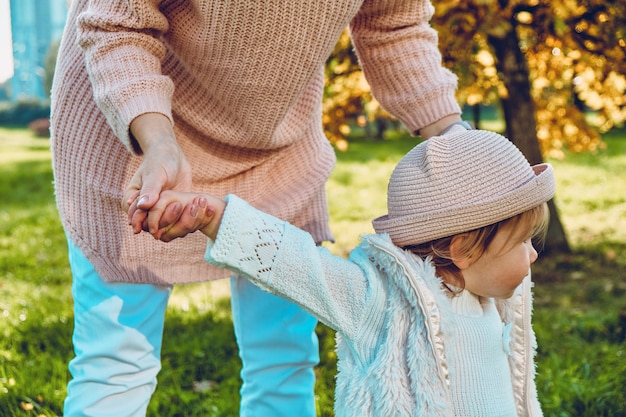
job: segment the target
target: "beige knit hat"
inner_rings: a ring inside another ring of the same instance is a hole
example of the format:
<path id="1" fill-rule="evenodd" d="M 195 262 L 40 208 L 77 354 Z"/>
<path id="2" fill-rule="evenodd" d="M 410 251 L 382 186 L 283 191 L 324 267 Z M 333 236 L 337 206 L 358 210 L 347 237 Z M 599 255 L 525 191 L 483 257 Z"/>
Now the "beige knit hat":
<path id="1" fill-rule="evenodd" d="M 530 165 L 521 152 L 507 138 L 492 132 L 457 128 L 442 136 L 433 137 L 416 146 L 398 163 L 391 176 L 388 188 L 388 214 L 373 220 L 373 226 L 376 232 L 389 234 L 394 244 L 400 247 L 422 243 L 483 227 L 512 217 L 550 200 L 555 193 L 555 181 L 552 168 L 549 164 Z"/>

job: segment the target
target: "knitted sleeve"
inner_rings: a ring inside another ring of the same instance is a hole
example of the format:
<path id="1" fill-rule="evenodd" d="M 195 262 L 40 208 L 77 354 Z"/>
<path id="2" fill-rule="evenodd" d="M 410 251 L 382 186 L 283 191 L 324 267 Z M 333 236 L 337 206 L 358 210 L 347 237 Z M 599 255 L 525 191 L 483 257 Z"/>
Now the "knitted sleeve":
<path id="1" fill-rule="evenodd" d="M 95 101 L 104 114 L 117 137 L 133 152 L 129 132 L 129 125 L 134 118 L 143 113 L 154 112 L 163 114 L 172 120 L 171 109 L 171 99 L 173 92 L 173 84 L 169 78 L 161 74 L 161 62 L 165 55 L 165 48 L 158 36 L 168 30 L 168 21 L 160 12 L 155 1 L 139 0 L 130 3 L 120 0 L 91 0 L 88 7 L 77 18 L 78 43 L 84 52 L 86 68 L 92 84 Z"/>
<path id="2" fill-rule="evenodd" d="M 361 328 L 364 317 L 370 314 L 368 302 L 376 289 L 368 288 L 366 277 L 368 271 L 355 263 L 340 257 L 334 256 L 326 249 L 317 246 L 309 234 L 285 222 L 251 207 L 244 201 L 230 194 L 227 198 L 227 205 L 216 241 L 208 243 L 205 258 L 210 263 L 230 270 L 249 279 L 262 288 L 298 304 L 330 327 L 354 340 Z"/>
<path id="3" fill-rule="evenodd" d="M 434 9 L 429 0 L 366 0 L 360 10 L 350 24 L 350 33 L 362 68 L 374 96 L 386 110 L 397 117 L 413 132 L 448 115 L 460 114 L 460 109 L 455 99 L 457 77 L 443 66 L 438 44 L 437 32 L 429 25 Z"/>

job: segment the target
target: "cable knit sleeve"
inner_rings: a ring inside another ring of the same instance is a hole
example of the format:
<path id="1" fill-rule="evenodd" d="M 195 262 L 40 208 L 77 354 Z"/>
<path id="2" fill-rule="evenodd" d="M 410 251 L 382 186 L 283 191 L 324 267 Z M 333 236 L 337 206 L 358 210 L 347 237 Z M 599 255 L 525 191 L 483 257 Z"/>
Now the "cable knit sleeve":
<path id="1" fill-rule="evenodd" d="M 368 274 L 375 275 L 373 266 L 368 267 L 366 262 L 357 263 L 331 254 L 328 250 L 317 246 L 309 234 L 279 219 L 252 208 L 244 201 L 230 194 L 227 198 L 227 207 L 215 242 L 208 241 L 205 259 L 215 265 L 226 268 L 249 279 L 262 288 L 298 304 L 329 326 L 354 340 L 363 329 L 365 316 L 371 315 L 371 301 L 382 299 L 378 282 L 367 278 Z"/>
<path id="2" fill-rule="evenodd" d="M 171 99 L 173 92 L 173 82 L 161 73 L 161 62 L 165 55 L 165 48 L 158 36 L 168 30 L 168 21 L 158 10 L 158 1 L 140 0 L 131 2 L 116 0 L 91 0 L 85 11 L 78 16 L 77 25 L 78 42 L 85 55 L 85 62 L 92 86 L 95 100 L 117 137 L 133 152 L 129 131 L 129 125 L 135 117 L 144 113 L 153 112 L 164 114 L 172 121 L 171 108 Z"/>
<path id="3" fill-rule="evenodd" d="M 438 45 L 438 37 L 436 31 L 429 25 L 434 11 L 432 4 L 427 0 L 366 0 L 358 13 L 351 22 L 350 32 L 361 65 L 374 96 L 389 112 L 397 117 L 414 133 L 418 130 L 448 115 L 460 114 L 461 110 L 455 100 L 457 77 L 444 67 Z"/>

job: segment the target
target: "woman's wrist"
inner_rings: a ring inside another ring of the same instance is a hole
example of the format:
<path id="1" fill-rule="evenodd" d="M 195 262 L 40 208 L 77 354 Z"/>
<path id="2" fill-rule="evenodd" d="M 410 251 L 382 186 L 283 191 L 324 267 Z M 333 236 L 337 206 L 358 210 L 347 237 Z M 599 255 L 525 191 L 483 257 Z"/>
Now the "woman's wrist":
<path id="1" fill-rule="evenodd" d="M 461 126 L 467 130 L 475 130 L 474 126 L 470 123 L 466 121 L 461 121 L 453 123 L 440 132 L 437 136 L 440 136 L 445 134 L 455 126 Z"/>
<path id="2" fill-rule="evenodd" d="M 136 117 L 130 124 L 131 139 L 133 142 L 133 146 L 138 154 L 144 154 L 152 147 L 158 145 L 177 145 L 172 125 L 168 117 L 160 113 L 146 113 Z"/>
<path id="3" fill-rule="evenodd" d="M 419 130 L 419 134 L 422 138 L 427 139 L 431 137 L 440 135 L 442 131 L 454 124 L 463 121 L 459 114 L 454 114 L 446 116 L 431 124 L 426 126 Z"/>

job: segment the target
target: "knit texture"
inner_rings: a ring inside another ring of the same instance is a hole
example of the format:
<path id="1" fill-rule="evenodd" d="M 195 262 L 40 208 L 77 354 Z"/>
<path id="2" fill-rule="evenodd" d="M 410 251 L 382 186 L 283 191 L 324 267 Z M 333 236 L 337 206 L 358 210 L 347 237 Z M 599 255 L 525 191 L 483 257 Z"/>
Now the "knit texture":
<path id="1" fill-rule="evenodd" d="M 455 416 L 460 417 L 490 416 L 497 417 L 517 417 L 514 400 L 511 374 L 508 364 L 505 327 L 492 300 L 482 300 L 467 291 L 463 291 L 460 295 L 451 299 L 453 314 L 445 315 L 442 319 L 449 332 L 447 357 L 450 365 L 450 392 Z"/>
<path id="2" fill-rule="evenodd" d="M 52 145 L 57 204 L 65 230 L 105 280 L 159 283 L 189 282 L 224 277 L 229 273 L 206 264 L 202 259 L 205 239 L 199 233 L 164 245 L 147 234 L 133 235 L 121 206 L 121 195 L 141 161 L 129 138 L 129 125 L 138 115 L 152 111 L 171 118 L 178 141 L 193 169 L 193 190 L 220 196 L 235 192 L 259 208 L 310 232 L 316 241 L 331 240 L 324 185 L 335 162 L 334 152 L 323 134 L 321 100 L 324 85 L 323 66 L 343 29 L 349 25 L 366 75 L 378 100 L 413 131 L 460 110 L 454 98 L 456 78 L 441 66 L 436 34 L 428 23 L 433 11 L 428 0 L 257 1 L 235 0 L 147 1 L 73 0 L 59 53 L 52 93 Z"/>

